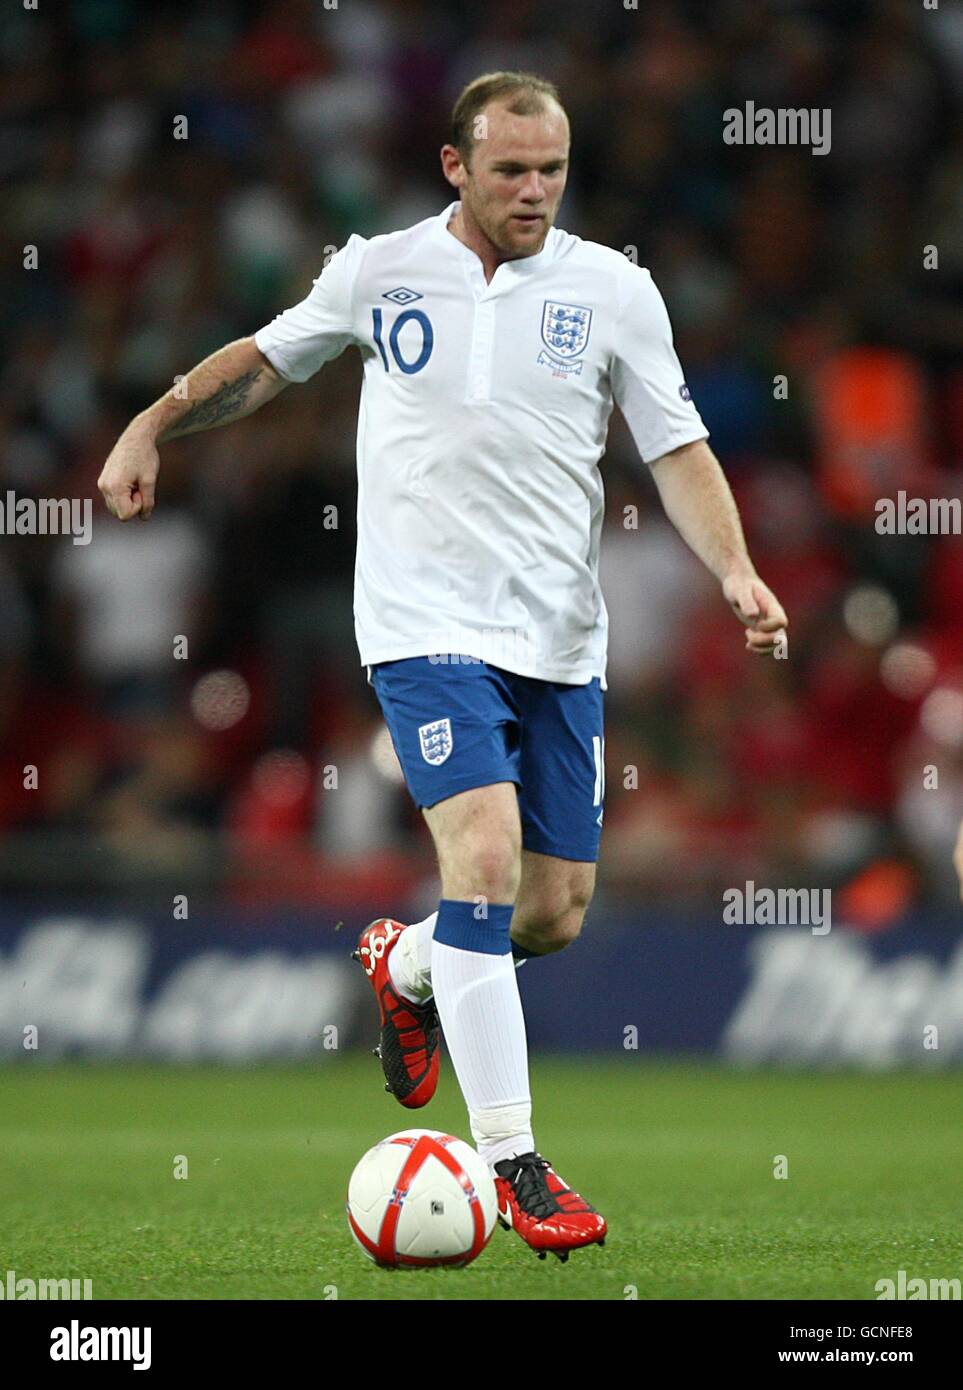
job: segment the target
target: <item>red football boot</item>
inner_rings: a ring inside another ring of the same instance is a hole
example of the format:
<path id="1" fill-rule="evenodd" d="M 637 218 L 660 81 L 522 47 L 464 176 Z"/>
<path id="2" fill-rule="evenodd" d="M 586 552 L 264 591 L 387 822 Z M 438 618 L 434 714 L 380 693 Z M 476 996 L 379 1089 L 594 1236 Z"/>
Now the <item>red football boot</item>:
<path id="1" fill-rule="evenodd" d="M 567 1260 L 570 1250 L 591 1244 L 604 1245 L 607 1229 L 605 1219 L 578 1194 L 568 1187 L 545 1159 L 534 1152 L 504 1160 L 494 1165 L 500 1223 L 507 1229 L 514 1229 L 542 1260 L 551 1251 L 563 1262 Z"/>
<path id="2" fill-rule="evenodd" d="M 364 967 L 379 1005 L 381 1032 L 381 1043 L 374 1051 L 380 1058 L 385 1078 L 385 1089 L 407 1108 L 419 1108 L 425 1105 L 435 1093 L 439 1072 L 439 1026 L 433 998 L 419 1005 L 400 996 L 391 981 L 387 965 L 388 957 L 407 925 L 391 919 L 381 918 L 371 923 L 360 935 L 357 949 L 352 954 Z"/>

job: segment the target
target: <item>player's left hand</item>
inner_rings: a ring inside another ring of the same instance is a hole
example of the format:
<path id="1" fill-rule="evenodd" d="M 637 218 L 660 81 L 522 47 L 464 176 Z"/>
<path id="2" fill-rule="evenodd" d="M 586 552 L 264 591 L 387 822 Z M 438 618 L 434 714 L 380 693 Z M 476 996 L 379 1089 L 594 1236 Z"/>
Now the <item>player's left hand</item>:
<path id="1" fill-rule="evenodd" d="M 768 655 L 785 645 L 788 620 L 786 613 L 772 591 L 753 573 L 740 572 L 727 575 L 723 582 L 723 593 L 739 619 L 746 627 L 746 649 L 757 654 Z"/>

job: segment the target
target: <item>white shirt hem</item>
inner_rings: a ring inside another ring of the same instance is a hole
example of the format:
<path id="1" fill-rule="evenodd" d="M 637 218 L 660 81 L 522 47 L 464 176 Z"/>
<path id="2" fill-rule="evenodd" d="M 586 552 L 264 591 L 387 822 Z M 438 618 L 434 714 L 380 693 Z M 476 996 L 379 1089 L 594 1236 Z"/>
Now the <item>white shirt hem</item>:
<path id="1" fill-rule="evenodd" d="M 540 665 L 535 669 L 510 661 L 499 662 L 496 668 L 529 678 L 562 684 L 587 685 L 597 676 L 602 682 L 602 688 L 605 688 L 604 671 L 593 664 L 583 664 L 566 670 Z M 370 683 L 370 671 L 373 666 L 386 662 L 433 655 L 434 652 L 426 650 L 423 643 L 380 649 L 366 649 L 361 657 L 361 664 L 367 667 Z M 463 649 L 458 655 L 477 657 L 480 663 L 487 659 L 480 653 Z"/>

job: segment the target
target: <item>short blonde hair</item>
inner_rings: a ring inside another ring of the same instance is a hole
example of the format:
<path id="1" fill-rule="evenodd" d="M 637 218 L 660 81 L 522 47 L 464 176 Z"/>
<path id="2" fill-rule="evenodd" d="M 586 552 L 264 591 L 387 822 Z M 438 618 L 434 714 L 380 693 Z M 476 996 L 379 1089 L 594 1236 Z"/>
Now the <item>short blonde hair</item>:
<path id="1" fill-rule="evenodd" d="M 466 163 L 474 145 L 474 119 L 491 101 L 507 97 L 515 99 L 509 101 L 507 109 L 511 114 L 523 116 L 541 114 L 551 102 L 562 108 L 558 92 L 554 84 L 532 73 L 517 71 L 501 71 L 481 75 L 468 84 L 461 92 L 452 110 L 450 143 L 456 147 Z"/>

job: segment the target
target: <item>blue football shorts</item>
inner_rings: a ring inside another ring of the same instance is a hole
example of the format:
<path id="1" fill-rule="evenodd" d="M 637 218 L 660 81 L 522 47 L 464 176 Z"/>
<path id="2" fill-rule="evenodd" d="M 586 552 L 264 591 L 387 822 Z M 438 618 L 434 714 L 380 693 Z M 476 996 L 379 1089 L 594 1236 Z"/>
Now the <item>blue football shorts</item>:
<path id="1" fill-rule="evenodd" d="M 378 663 L 369 673 L 410 792 L 418 807 L 428 807 L 466 790 L 501 782 L 514 782 L 518 789 L 523 847 L 534 852 L 584 862 L 597 862 L 604 803 L 603 695 L 598 677 L 581 686 L 525 677 L 465 656 L 438 661 L 425 656 Z"/>

